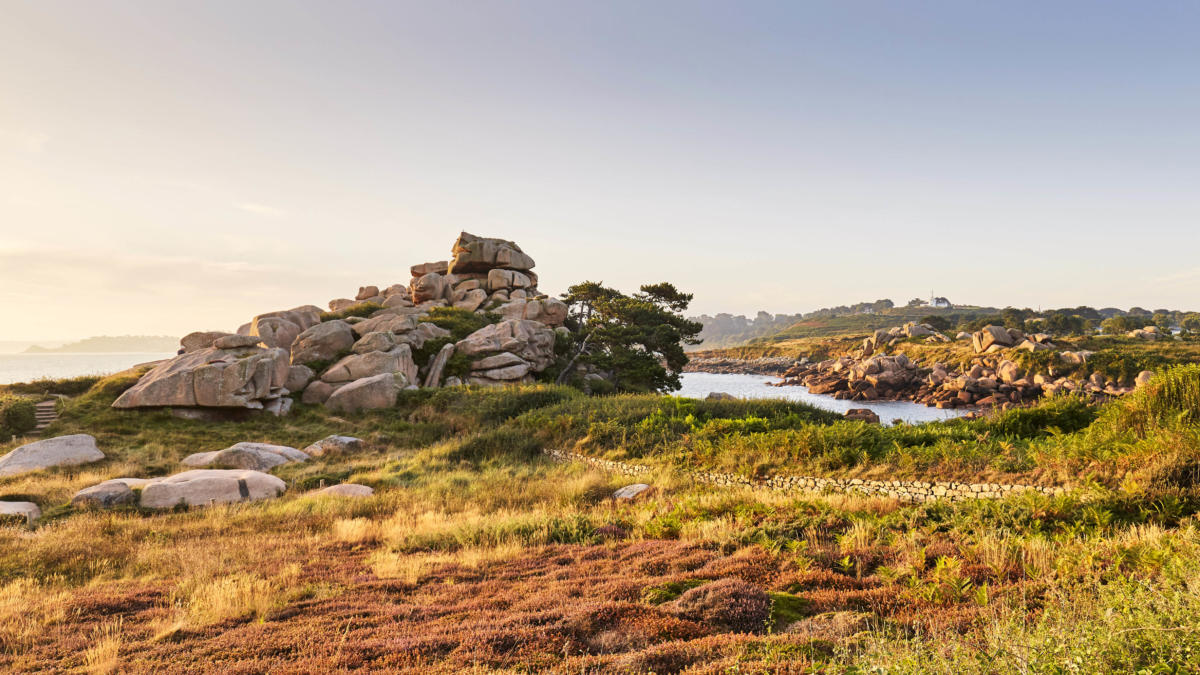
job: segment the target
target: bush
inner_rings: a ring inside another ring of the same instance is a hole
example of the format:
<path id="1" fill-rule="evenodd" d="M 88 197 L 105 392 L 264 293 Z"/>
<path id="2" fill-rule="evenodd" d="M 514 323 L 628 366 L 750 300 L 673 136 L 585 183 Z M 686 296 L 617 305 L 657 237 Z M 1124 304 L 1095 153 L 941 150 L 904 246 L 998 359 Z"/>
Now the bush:
<path id="1" fill-rule="evenodd" d="M 6 441 L 13 436 L 24 434 L 36 428 L 36 413 L 34 399 L 12 396 L 0 397 L 0 441 Z"/>
<path id="2" fill-rule="evenodd" d="M 1106 407 L 1097 425 L 1110 431 L 1121 432 L 1131 432 L 1142 439 L 1158 428 L 1179 428 L 1200 423 L 1200 365 L 1193 364 L 1170 368 L 1157 374 L 1141 389 Z"/>
<path id="3" fill-rule="evenodd" d="M 360 302 L 345 309 L 339 312 L 325 312 L 320 315 L 321 322 L 343 319 L 351 317 L 368 317 L 385 307 L 377 303 L 369 302 Z"/>
<path id="4" fill-rule="evenodd" d="M 679 598 L 663 607 L 683 618 L 699 622 L 723 630 L 746 633 L 760 633 L 764 631 L 771 612 L 772 601 L 769 595 L 751 584 L 736 578 L 726 578 L 685 591 Z"/>
<path id="5" fill-rule="evenodd" d="M 455 307 L 434 307 L 427 316 L 421 318 L 420 321 L 430 323 L 451 332 L 450 341 L 456 342 L 476 331 L 487 326 L 498 322 L 502 317 L 492 313 L 478 313 Z"/>

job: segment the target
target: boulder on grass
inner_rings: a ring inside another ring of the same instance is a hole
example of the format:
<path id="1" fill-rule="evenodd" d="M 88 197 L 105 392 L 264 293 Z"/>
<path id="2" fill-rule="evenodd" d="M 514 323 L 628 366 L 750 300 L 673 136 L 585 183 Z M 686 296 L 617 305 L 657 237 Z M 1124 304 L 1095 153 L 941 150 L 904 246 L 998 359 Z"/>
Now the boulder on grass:
<path id="1" fill-rule="evenodd" d="M 303 452 L 312 457 L 338 456 L 348 454 L 354 454 L 362 451 L 363 443 L 359 438 L 337 435 L 331 435 L 306 447 Z"/>
<path id="2" fill-rule="evenodd" d="M 188 471 L 150 482 L 141 491 L 140 505 L 145 508 L 168 509 L 181 505 L 196 506 L 217 503 L 239 502 L 275 498 L 283 494 L 287 486 L 281 479 L 262 472 L 250 470 L 233 470 L 205 469 Z"/>
<path id="3" fill-rule="evenodd" d="M 356 484 L 338 484 L 318 490 L 316 494 L 325 496 L 346 497 L 359 498 L 372 496 L 374 492 L 373 488 L 364 485 Z"/>
<path id="4" fill-rule="evenodd" d="M 76 493 L 71 500 L 71 504 L 78 508 L 105 509 L 137 502 L 137 496 L 126 481 L 118 479 L 106 481 L 83 489 Z"/>
<path id="5" fill-rule="evenodd" d="M 0 516 L 24 518 L 27 524 L 31 524 L 41 516 L 40 508 L 34 502 L 20 501 L 0 501 Z"/>
<path id="6" fill-rule="evenodd" d="M 632 484 L 623 487 L 615 491 L 612 496 L 615 501 L 633 501 L 651 495 L 654 491 L 654 487 L 647 484 Z"/>
<path id="7" fill-rule="evenodd" d="M 212 467 L 267 471 L 277 466 L 292 462 L 304 462 L 310 459 L 308 454 L 291 447 L 253 442 L 241 442 L 219 451 L 196 453 L 188 456 L 181 462 L 187 467 Z"/>
<path id="8" fill-rule="evenodd" d="M 104 459 L 104 455 L 97 447 L 95 438 L 86 434 L 76 434 L 47 439 L 23 445 L 0 457 L 0 477 L 35 471 L 57 466 L 67 466 L 84 464 Z"/>

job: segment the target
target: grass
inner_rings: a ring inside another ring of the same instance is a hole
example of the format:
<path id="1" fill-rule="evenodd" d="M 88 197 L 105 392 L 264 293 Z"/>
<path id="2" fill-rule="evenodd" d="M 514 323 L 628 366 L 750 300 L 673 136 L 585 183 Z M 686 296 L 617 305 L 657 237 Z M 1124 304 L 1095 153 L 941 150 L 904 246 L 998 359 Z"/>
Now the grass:
<path id="1" fill-rule="evenodd" d="M 944 673 L 1190 672 L 1199 655 L 1200 493 L 1195 484 L 1199 368 L 1168 372 L 1136 395 L 1098 409 L 1068 397 L 981 420 L 880 428 L 783 401 L 704 401 L 648 396 L 585 397 L 572 389 L 546 386 L 404 392 L 394 409 L 342 417 L 300 404 L 291 416 L 214 424 L 175 419 L 163 412 L 113 411 L 108 404 L 134 377 L 108 378 L 65 404 L 53 433 L 92 432 L 108 458 L 97 464 L 0 478 L 0 497 L 32 499 L 48 514 L 37 526 L 0 528 L 0 668 L 14 673 L 54 670 L 505 672 L 762 672 L 767 671 Z M 289 491 L 278 500 L 153 513 L 131 508 L 78 512 L 66 505 L 75 490 L 111 477 L 159 475 L 179 470 L 181 457 L 251 439 L 303 447 L 334 432 L 365 439 L 364 452 L 279 467 Z M 1075 490 L 1059 496 L 1025 493 L 997 501 L 911 504 L 863 495 L 801 495 L 712 488 L 679 478 L 678 469 L 698 466 L 755 472 L 988 477 L 1067 483 Z M 611 491 L 634 480 L 544 459 L 539 451 L 550 446 L 650 464 L 653 497 L 615 505 Z M 755 594 L 768 600 L 759 624 L 733 631 L 719 619 L 720 606 L 757 608 Z M 310 490 L 339 481 L 372 485 L 377 494 L 360 500 L 319 497 Z M 712 582 L 734 590 L 681 597 Z"/>

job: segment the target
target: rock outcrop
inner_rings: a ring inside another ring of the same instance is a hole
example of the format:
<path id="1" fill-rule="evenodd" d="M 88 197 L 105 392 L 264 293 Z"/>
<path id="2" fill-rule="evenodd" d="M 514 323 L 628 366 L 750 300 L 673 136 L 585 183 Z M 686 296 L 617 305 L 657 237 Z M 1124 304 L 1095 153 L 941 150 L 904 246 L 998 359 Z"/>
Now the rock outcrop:
<path id="1" fill-rule="evenodd" d="M 545 324 L 533 320 L 516 319 L 490 325 L 476 331 L 456 344 L 455 352 L 473 358 L 469 382 L 473 384 L 489 384 L 527 381 L 532 373 L 542 371 L 553 361 L 555 337 L 553 330 Z"/>
<path id="2" fill-rule="evenodd" d="M 191 333 L 181 341 L 184 353 L 155 367 L 113 404 L 119 408 L 170 407 L 175 414 L 203 416 L 201 409 L 250 409 L 285 415 L 294 399 L 346 412 L 394 405 L 399 390 L 421 386 L 492 385 L 530 381 L 554 360 L 554 331 L 567 319 L 567 305 L 538 291 L 533 259 L 512 241 L 462 232 L 451 248 L 451 260 L 412 265 L 409 284 L 364 284 L 350 297 L 331 300 L 329 314 L 312 305 L 260 314 L 233 333 L 214 331 Z M 440 307 L 452 307 L 490 317 L 499 316 L 501 320 L 453 342 L 451 331 L 436 324 L 431 312 Z M 461 362 L 457 354 L 472 359 L 468 377 L 458 365 L 452 377 L 446 374 L 447 366 Z M 426 346 L 431 340 L 445 342 L 436 351 Z"/>
<path id="3" fill-rule="evenodd" d="M 253 347 L 222 349 L 210 347 L 178 356 L 153 368 L 113 403 L 115 408 L 161 407 L 166 406 L 203 407 L 263 408 L 267 401 L 287 394 L 283 386 L 288 378 L 289 354 L 280 348 L 268 349 Z"/>
<path id="4" fill-rule="evenodd" d="M 104 455 L 97 447 L 95 438 L 86 434 L 76 434 L 47 439 L 23 445 L 0 457 L 0 476 L 10 476 L 58 466 L 70 466 L 90 463 L 104 459 Z"/>

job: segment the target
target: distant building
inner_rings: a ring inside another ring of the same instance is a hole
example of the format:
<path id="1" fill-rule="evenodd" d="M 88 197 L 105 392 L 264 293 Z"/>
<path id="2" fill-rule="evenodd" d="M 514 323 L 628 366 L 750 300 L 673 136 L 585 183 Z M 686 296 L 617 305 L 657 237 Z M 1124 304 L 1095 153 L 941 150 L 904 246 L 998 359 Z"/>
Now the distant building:
<path id="1" fill-rule="evenodd" d="M 939 308 L 948 309 L 953 307 L 952 303 L 945 297 L 936 297 L 931 295 L 929 306 L 935 308 Z"/>

